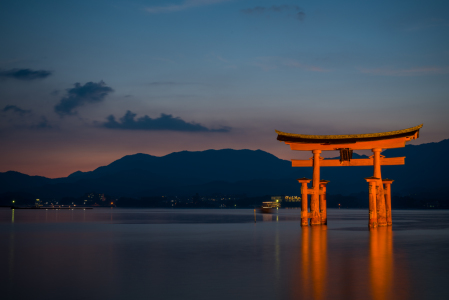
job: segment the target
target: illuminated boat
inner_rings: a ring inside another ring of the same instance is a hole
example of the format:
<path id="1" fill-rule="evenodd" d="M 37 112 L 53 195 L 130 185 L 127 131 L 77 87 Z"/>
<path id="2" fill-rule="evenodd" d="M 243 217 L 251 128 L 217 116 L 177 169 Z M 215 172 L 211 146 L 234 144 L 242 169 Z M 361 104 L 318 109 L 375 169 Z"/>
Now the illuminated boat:
<path id="1" fill-rule="evenodd" d="M 280 207 L 280 203 L 278 202 L 263 202 L 261 207 L 260 208 L 261 213 L 273 213 L 273 209 L 278 209 Z"/>

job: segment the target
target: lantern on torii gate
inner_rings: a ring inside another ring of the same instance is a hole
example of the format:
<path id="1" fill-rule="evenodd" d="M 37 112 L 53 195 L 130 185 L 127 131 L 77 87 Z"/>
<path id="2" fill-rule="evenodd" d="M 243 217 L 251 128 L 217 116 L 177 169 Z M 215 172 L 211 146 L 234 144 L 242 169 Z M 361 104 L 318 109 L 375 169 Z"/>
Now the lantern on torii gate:
<path id="1" fill-rule="evenodd" d="M 306 178 L 297 179 L 302 185 L 301 191 L 302 197 L 301 226 L 309 226 L 308 219 L 311 219 L 311 225 L 327 224 L 326 191 L 326 186 L 329 181 L 320 180 L 320 166 L 326 167 L 347 166 L 374 166 L 374 172 L 372 177 L 365 178 L 369 185 L 369 226 L 372 227 L 392 225 L 391 210 L 391 185 L 394 180 L 381 178 L 381 165 L 405 165 L 405 157 L 399 157 L 387 158 L 380 154 L 383 149 L 398 148 L 405 147 L 406 142 L 419 138 L 419 129 L 424 125 L 421 125 L 402 130 L 378 133 L 350 135 L 310 135 L 286 133 L 276 130 L 278 140 L 290 145 L 291 150 L 312 151 L 313 157 L 307 160 L 300 160 L 292 159 L 292 167 L 313 167 L 312 189 L 307 187 L 311 180 Z M 365 159 L 352 159 L 353 150 L 372 150 L 373 155 Z M 323 151 L 336 151 L 340 151 L 340 159 L 324 159 L 319 155 Z M 310 212 L 308 212 L 307 196 L 311 194 Z"/>

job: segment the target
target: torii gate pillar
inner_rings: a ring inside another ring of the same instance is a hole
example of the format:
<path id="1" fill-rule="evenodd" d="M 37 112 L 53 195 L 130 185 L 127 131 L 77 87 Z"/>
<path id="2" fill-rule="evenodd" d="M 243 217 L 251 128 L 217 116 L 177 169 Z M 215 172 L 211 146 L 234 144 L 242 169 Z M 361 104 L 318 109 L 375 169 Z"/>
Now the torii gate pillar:
<path id="1" fill-rule="evenodd" d="M 320 156 L 321 150 L 313 150 L 313 178 L 312 185 L 313 193 L 311 197 L 311 215 L 312 213 L 311 225 L 321 225 L 320 208 L 319 201 L 320 195 Z"/>
<path id="2" fill-rule="evenodd" d="M 308 226 L 308 189 L 307 185 L 311 180 L 307 178 L 300 178 L 302 179 L 297 179 L 299 183 L 303 184 L 302 185 L 301 190 L 301 226 Z"/>
<path id="3" fill-rule="evenodd" d="M 325 180 L 321 180 L 320 183 L 320 208 L 321 224 L 323 225 L 327 225 L 327 208 L 326 189 L 326 185 L 331 181 Z"/>
<path id="4" fill-rule="evenodd" d="M 374 154 L 373 161 L 374 169 L 374 173 L 373 177 L 381 178 L 381 167 L 380 158 L 381 160 L 380 152 L 383 150 L 380 148 L 373 148 L 372 151 Z"/>
<path id="5" fill-rule="evenodd" d="M 373 177 L 379 178 L 379 182 L 377 182 L 376 187 L 377 192 L 376 201 L 377 218 L 378 226 L 387 226 L 387 217 L 384 190 L 382 182 L 381 171 L 381 156 L 380 154 L 382 150 L 381 148 L 373 148 L 372 150 L 374 154 L 373 157 L 374 172 Z"/>
<path id="6" fill-rule="evenodd" d="M 386 216 L 387 226 L 391 226 L 392 224 L 391 202 L 391 185 L 394 180 L 388 179 L 381 180 L 385 186 L 385 196 L 386 212 Z"/>
<path id="7" fill-rule="evenodd" d="M 378 226 L 377 209 L 376 204 L 377 188 L 377 184 L 380 180 L 379 178 L 375 177 L 369 177 L 364 179 L 369 183 L 369 227 L 374 228 Z"/>

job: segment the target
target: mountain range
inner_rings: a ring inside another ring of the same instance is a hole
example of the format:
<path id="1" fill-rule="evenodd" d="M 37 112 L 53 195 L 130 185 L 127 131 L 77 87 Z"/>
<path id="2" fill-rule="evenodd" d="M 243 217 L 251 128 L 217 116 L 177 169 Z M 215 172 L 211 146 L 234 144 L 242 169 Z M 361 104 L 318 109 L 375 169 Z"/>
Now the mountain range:
<path id="1" fill-rule="evenodd" d="M 218 194 L 244 194 L 250 196 L 273 195 L 300 195 L 300 187 L 295 178 L 312 177 L 312 168 L 293 168 L 290 161 L 280 159 L 269 153 L 259 150 L 241 150 L 224 149 L 194 152 L 184 151 L 173 153 L 160 157 L 140 153 L 126 156 L 111 163 L 88 172 L 77 171 L 67 177 L 54 179 L 38 176 L 31 176 L 13 171 L 0 173 L 0 194 L 17 193 L 26 193 L 35 197 L 46 198 L 78 197 L 87 192 L 103 193 L 117 197 L 140 197 L 170 195 L 192 195 L 197 193 L 201 195 Z M 408 145 L 404 148 L 386 150 L 381 154 L 387 157 L 406 156 L 405 165 L 399 166 L 382 166 L 382 177 L 395 180 L 392 186 L 393 194 L 397 196 L 411 196 L 445 200 L 444 187 L 448 178 L 448 161 L 440 159 L 449 151 L 449 139 L 440 142 L 417 145 Z M 367 191 L 368 186 L 364 178 L 373 175 L 373 167 L 321 167 L 321 179 L 330 180 L 328 187 L 328 194 L 351 195 Z M 354 154 L 354 158 L 367 157 Z"/>

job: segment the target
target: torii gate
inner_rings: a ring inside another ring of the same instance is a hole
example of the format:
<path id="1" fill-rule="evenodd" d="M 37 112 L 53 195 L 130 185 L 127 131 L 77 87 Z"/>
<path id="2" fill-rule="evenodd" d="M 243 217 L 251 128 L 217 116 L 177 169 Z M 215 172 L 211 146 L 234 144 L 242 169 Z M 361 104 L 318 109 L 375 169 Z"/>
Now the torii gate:
<path id="1" fill-rule="evenodd" d="M 423 125 L 401 130 L 379 133 L 351 135 L 310 135 L 286 133 L 276 130 L 278 140 L 290 145 L 291 150 L 312 151 L 314 157 L 307 160 L 292 160 L 292 167 L 313 167 L 312 189 L 307 188 L 307 184 L 312 180 L 305 178 L 297 179 L 302 185 L 301 191 L 302 197 L 301 226 L 308 226 L 308 219 L 311 218 L 311 225 L 327 224 L 326 191 L 326 186 L 329 181 L 320 180 L 320 166 L 374 166 L 374 173 L 372 177 L 365 178 L 369 185 L 369 227 L 386 226 L 392 226 L 391 207 L 391 184 L 394 180 L 386 179 L 382 180 L 381 173 L 381 165 L 405 165 L 405 157 L 386 158 L 379 153 L 384 149 L 405 147 L 406 142 L 419 138 L 419 130 Z M 366 159 L 352 159 L 353 150 L 366 150 L 371 148 L 373 155 Z M 323 151 L 335 151 L 340 150 L 340 159 L 324 159 L 319 155 Z M 308 212 L 307 199 L 307 194 L 311 195 L 310 213 Z"/>

